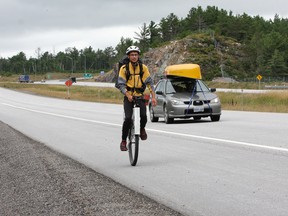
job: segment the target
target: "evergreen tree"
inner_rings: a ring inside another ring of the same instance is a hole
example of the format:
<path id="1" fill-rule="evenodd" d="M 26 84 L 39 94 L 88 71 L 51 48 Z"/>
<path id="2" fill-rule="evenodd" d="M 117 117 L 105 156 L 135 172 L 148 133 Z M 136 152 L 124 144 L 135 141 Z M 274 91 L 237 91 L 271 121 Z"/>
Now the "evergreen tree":
<path id="1" fill-rule="evenodd" d="M 145 22 L 142 27 L 139 28 L 140 32 L 139 33 L 135 32 L 136 36 L 136 37 L 133 38 L 136 39 L 138 43 L 138 46 L 142 52 L 143 52 L 147 51 L 150 45 L 150 34 L 151 36 L 149 29 L 149 28 L 146 24 Z"/>
<path id="2" fill-rule="evenodd" d="M 40 47 L 35 50 L 35 57 L 31 57 L 27 60 L 25 53 L 21 52 L 14 56 L 8 59 L 0 58 L 0 73 L 12 73 L 16 74 L 29 73 L 46 73 L 50 71 L 68 72 L 71 71 L 83 71 L 85 67 L 89 70 L 108 70 L 112 68 L 115 63 L 124 56 L 127 48 L 132 45 L 138 45 L 143 53 L 152 47 L 156 47 L 166 42 L 184 37 L 190 34 L 194 35 L 198 32 L 197 40 L 202 37 L 201 43 L 206 43 L 209 47 L 202 50 L 200 62 L 208 62 L 210 71 L 209 77 L 213 77 L 219 70 L 219 62 L 215 56 L 218 56 L 214 48 L 223 49 L 228 43 L 224 40 L 232 40 L 241 45 L 237 51 L 239 56 L 233 60 L 233 64 L 227 60 L 224 67 L 228 67 L 230 63 L 230 70 L 239 77 L 239 73 L 244 76 L 253 76 L 258 73 L 277 76 L 281 74 L 288 75 L 288 19 L 281 18 L 276 14 L 274 19 L 266 20 L 259 16 L 251 17 L 245 13 L 241 14 L 233 15 L 232 11 L 227 11 L 214 6 L 209 6 L 205 9 L 199 6 L 197 7 L 192 7 L 184 19 L 179 19 L 175 14 L 171 13 L 166 17 L 161 19 L 159 23 L 151 21 L 148 26 L 145 22 L 139 29 L 139 32 L 135 32 L 135 42 L 130 38 L 125 38 L 121 37 L 120 41 L 115 48 L 110 46 L 103 50 L 98 49 L 94 50 L 90 47 L 78 50 L 74 47 L 68 47 L 65 51 L 51 54 L 47 51 L 43 52 Z M 233 50 L 227 50 L 227 54 L 233 53 Z M 218 50 L 225 55 L 225 50 Z"/>

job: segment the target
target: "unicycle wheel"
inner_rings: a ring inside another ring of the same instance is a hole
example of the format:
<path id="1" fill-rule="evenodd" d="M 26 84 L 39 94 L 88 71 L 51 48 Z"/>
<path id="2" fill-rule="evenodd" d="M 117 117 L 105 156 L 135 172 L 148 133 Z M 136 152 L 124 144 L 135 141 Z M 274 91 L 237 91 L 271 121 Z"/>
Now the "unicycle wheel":
<path id="1" fill-rule="evenodd" d="M 135 135 L 134 138 L 135 139 L 129 140 L 128 147 L 128 148 L 130 163 L 133 167 L 134 166 L 137 164 L 139 149 L 139 135 Z"/>

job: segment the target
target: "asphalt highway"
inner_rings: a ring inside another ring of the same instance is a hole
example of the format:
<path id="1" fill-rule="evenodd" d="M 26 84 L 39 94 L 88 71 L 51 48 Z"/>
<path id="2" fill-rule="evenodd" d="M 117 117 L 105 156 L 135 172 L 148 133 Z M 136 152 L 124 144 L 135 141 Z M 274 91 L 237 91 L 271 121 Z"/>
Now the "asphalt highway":
<path id="1" fill-rule="evenodd" d="M 172 124 L 167 125 L 162 121 L 155 123 L 147 122 L 148 141 L 141 142 L 139 162 L 136 167 L 131 167 L 129 163 L 128 154 L 119 150 L 119 145 L 121 138 L 121 127 L 123 116 L 123 109 L 121 105 L 81 102 L 77 101 L 56 99 L 25 94 L 0 88 L 0 120 L 34 140 L 42 143 L 50 149 L 73 160 L 78 162 L 84 166 L 117 182 L 132 190 L 185 215 L 209 215 L 218 216 L 243 215 L 280 216 L 288 215 L 288 167 L 287 114 L 247 112 L 224 111 L 219 122 L 212 122 L 207 118 L 200 121 L 186 120 L 179 120 Z"/>
<path id="2" fill-rule="evenodd" d="M 35 141 L 17 131 L 0 121 L 0 165 L 0 178 L 1 182 L 0 187 L 0 215 L 6 216 L 25 215 L 82 215 L 99 215 L 103 216 L 120 215 L 140 215 L 145 216 L 156 215 L 170 215 L 172 216 L 180 214 L 122 185 L 96 172 L 64 155 L 47 148 L 43 143 Z"/>

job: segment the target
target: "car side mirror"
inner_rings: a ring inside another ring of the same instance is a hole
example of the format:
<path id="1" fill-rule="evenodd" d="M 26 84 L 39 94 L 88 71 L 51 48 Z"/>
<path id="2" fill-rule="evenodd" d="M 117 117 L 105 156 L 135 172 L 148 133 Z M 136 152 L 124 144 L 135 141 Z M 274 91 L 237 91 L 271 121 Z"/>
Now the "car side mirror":
<path id="1" fill-rule="evenodd" d="M 211 88 L 210 91 L 212 92 L 216 92 L 216 88 Z"/>
<path id="2" fill-rule="evenodd" d="M 155 93 L 159 95 L 163 95 L 163 91 L 156 91 Z"/>

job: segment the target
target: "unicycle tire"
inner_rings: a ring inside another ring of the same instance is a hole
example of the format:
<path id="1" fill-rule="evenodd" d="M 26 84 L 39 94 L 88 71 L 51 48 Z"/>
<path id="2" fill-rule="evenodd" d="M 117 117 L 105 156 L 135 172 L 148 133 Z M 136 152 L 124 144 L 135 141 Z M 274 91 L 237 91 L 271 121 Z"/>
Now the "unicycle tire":
<path id="1" fill-rule="evenodd" d="M 134 138 L 134 139 L 129 140 L 128 147 L 128 148 L 130 163 L 133 167 L 134 166 L 137 164 L 139 149 L 139 135 L 135 135 Z"/>

